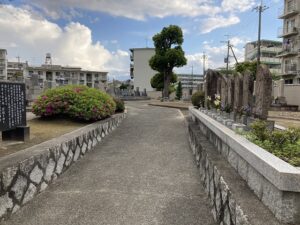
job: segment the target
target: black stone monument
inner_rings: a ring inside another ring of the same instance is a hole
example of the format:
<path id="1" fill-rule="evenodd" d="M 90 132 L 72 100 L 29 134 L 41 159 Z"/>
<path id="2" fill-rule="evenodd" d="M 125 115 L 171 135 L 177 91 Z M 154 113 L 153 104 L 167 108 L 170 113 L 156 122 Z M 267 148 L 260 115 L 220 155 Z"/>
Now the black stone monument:
<path id="1" fill-rule="evenodd" d="M 0 82 L 0 130 L 2 133 L 2 141 L 25 141 L 29 139 L 30 130 L 26 122 L 26 98 L 25 85 L 24 83 Z"/>

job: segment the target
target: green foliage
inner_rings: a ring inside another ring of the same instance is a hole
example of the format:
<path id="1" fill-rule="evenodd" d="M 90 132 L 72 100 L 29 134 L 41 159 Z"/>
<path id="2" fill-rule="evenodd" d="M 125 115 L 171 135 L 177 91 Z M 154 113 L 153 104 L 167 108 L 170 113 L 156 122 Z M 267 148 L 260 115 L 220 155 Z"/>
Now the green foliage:
<path id="1" fill-rule="evenodd" d="M 193 105 L 197 107 L 204 107 L 205 97 L 205 93 L 201 91 L 196 91 L 198 92 L 195 92 L 192 96 L 191 100 Z"/>
<path id="2" fill-rule="evenodd" d="M 182 90 L 182 85 L 181 80 L 178 84 L 177 88 L 176 89 L 176 99 L 179 100 L 182 98 L 182 93 L 183 95 Z"/>
<path id="3" fill-rule="evenodd" d="M 116 105 L 112 98 L 107 94 L 99 90 L 85 86 L 75 85 L 67 85 L 69 86 L 64 86 L 53 89 L 50 89 L 37 98 L 33 105 L 32 110 L 35 115 L 45 117 L 52 117 L 61 115 L 69 117 L 80 120 L 99 120 L 107 117 L 111 115 L 115 112 Z"/>
<path id="4" fill-rule="evenodd" d="M 235 65 L 235 71 L 243 74 L 243 73 L 247 71 L 247 70 L 251 72 L 251 75 L 252 73 L 254 77 L 256 77 L 257 67 L 257 62 L 255 61 L 252 62 L 248 61 L 244 61 L 246 62 L 239 63 Z"/>
<path id="5" fill-rule="evenodd" d="M 124 101 L 118 98 L 114 97 L 113 99 L 116 105 L 116 109 L 115 112 L 124 112 L 125 108 L 125 106 Z"/>
<path id="6" fill-rule="evenodd" d="M 244 134 L 246 138 L 278 157 L 294 166 L 300 166 L 300 128 L 290 128 L 284 131 L 275 130 L 273 131 L 268 131 L 267 127 L 267 123 L 263 121 L 257 121 L 251 125 L 252 130 L 246 134 Z"/>
<path id="7" fill-rule="evenodd" d="M 163 90 L 164 86 L 164 75 L 162 73 L 158 73 L 156 74 L 152 77 L 150 82 L 152 87 L 153 88 L 154 88 L 158 91 L 159 91 Z M 175 73 L 173 73 L 172 72 L 171 77 L 170 83 L 173 84 L 177 82 L 177 77 Z"/>
<path id="8" fill-rule="evenodd" d="M 159 76 L 163 78 L 165 74 L 166 78 L 161 81 L 164 83 L 163 88 L 161 85 L 154 85 L 154 87 L 159 86 L 159 88 L 164 89 L 164 96 L 168 98 L 169 94 L 168 91 L 173 72 L 172 72 L 174 67 L 181 67 L 187 64 L 187 60 L 184 55 L 184 52 L 182 48 L 183 40 L 183 35 L 182 31 L 180 27 L 175 25 L 171 25 L 168 27 L 164 27 L 161 32 L 153 36 L 153 38 L 155 49 L 155 55 L 150 59 L 149 64 L 152 69 L 157 71 L 161 74 Z M 153 81 L 154 84 L 160 84 L 160 82 Z"/>
<path id="9" fill-rule="evenodd" d="M 123 90 L 127 89 L 129 86 L 129 84 L 125 84 L 123 83 L 120 85 L 120 89 Z"/>
<path id="10" fill-rule="evenodd" d="M 267 124 L 266 122 L 262 120 L 259 120 L 255 122 L 250 125 L 252 134 L 256 137 L 256 139 L 260 141 L 264 141 L 268 138 L 269 134 L 269 132 L 267 128 Z"/>

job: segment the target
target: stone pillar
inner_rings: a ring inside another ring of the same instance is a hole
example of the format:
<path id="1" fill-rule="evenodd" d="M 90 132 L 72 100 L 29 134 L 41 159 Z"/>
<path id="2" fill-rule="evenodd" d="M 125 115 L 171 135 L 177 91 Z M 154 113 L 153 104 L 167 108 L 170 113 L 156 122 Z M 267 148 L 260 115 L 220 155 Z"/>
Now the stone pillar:
<path id="1" fill-rule="evenodd" d="M 228 105 L 232 106 L 233 108 L 234 100 L 234 77 L 230 76 L 227 78 L 228 94 Z"/>
<path id="2" fill-rule="evenodd" d="M 254 78 L 252 74 L 248 71 L 247 70 L 243 76 L 243 106 L 252 108 L 253 104 L 253 96 L 254 82 Z"/>
<path id="3" fill-rule="evenodd" d="M 284 93 L 285 82 L 284 79 L 280 79 L 277 83 L 278 87 L 278 95 L 276 103 L 278 104 L 285 105 L 287 104 L 286 99 Z"/>
<path id="4" fill-rule="evenodd" d="M 240 75 L 239 73 L 235 75 L 234 80 L 234 101 L 233 108 L 235 113 L 239 112 L 241 109 L 243 105 L 243 80 L 241 74 Z"/>
<path id="5" fill-rule="evenodd" d="M 208 97 L 211 97 L 212 101 L 215 99 L 215 94 L 217 94 L 217 90 L 219 73 L 218 73 L 214 71 L 209 69 L 207 72 L 205 82 L 205 88 L 204 86 L 205 92 L 205 99 L 206 101 Z M 207 108 L 207 105 L 206 106 Z"/>
<path id="6" fill-rule="evenodd" d="M 224 108 L 228 103 L 228 90 L 227 79 L 226 77 L 222 77 L 221 86 L 221 104 Z"/>
<path id="7" fill-rule="evenodd" d="M 256 118 L 257 117 L 266 120 L 268 116 L 268 111 L 271 104 L 272 98 L 272 77 L 270 72 L 267 66 L 265 65 L 259 65 L 258 70 L 256 78 L 255 99 L 255 104 L 253 112 Z"/>

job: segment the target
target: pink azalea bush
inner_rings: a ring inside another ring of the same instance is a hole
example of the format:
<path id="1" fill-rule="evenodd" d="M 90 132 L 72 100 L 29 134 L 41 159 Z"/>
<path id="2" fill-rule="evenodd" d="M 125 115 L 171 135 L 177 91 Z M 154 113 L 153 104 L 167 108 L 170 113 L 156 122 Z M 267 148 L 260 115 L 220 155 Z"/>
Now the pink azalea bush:
<path id="1" fill-rule="evenodd" d="M 33 104 L 32 111 L 35 115 L 45 117 L 52 117 L 60 115 L 66 116 L 77 119 L 82 120 L 100 120 L 110 116 L 115 112 L 116 108 L 116 104 L 111 96 L 99 90 L 85 86 L 71 85 L 60 87 L 53 89 L 48 90 L 40 96 L 38 98 Z"/>

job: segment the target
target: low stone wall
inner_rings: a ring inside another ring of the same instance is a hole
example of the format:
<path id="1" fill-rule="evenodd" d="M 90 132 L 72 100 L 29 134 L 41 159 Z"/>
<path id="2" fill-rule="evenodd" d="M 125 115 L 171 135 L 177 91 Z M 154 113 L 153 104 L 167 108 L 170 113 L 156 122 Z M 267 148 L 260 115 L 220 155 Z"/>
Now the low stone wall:
<path id="1" fill-rule="evenodd" d="M 245 183 L 262 203 L 269 208 L 269 209 L 278 220 L 284 223 L 295 224 L 300 224 L 300 170 L 283 161 L 231 130 L 227 127 L 208 116 L 196 109 L 190 107 L 190 114 L 194 124 L 196 124 L 204 137 L 206 137 L 219 154 L 227 161 Z M 192 140 L 193 145 L 198 146 L 196 140 Z M 251 223 L 254 225 L 262 223 Z M 220 169 L 217 173 L 222 172 Z"/>
<path id="2" fill-rule="evenodd" d="M 196 160 L 202 182 L 206 192 L 207 192 L 211 202 L 211 210 L 216 223 L 224 225 L 278 225 L 280 224 L 272 214 L 258 199 L 250 190 L 242 179 L 234 170 L 230 165 L 202 133 L 196 123 L 189 121 L 188 130 L 189 128 L 189 139 L 190 145 Z"/>
<path id="3" fill-rule="evenodd" d="M 97 122 L 54 139 L 40 144 L 0 159 L 0 219 L 2 220 L 8 218 L 11 214 L 16 212 L 19 208 L 34 198 L 34 196 L 46 189 L 49 184 L 55 180 L 74 163 L 95 147 L 102 139 L 116 128 L 125 117 L 126 113 L 113 115 L 111 118 L 98 122 Z"/>

